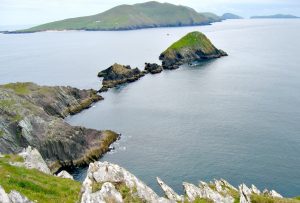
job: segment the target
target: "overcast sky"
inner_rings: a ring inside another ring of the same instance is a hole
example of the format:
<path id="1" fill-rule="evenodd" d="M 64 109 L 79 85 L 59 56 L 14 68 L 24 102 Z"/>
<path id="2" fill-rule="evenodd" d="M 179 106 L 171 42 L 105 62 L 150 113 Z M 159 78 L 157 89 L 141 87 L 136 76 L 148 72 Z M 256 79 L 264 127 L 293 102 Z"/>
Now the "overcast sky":
<path id="1" fill-rule="evenodd" d="M 0 26 L 4 27 L 8 25 L 12 26 L 19 25 L 34 25 L 67 18 L 94 14 L 102 12 L 117 5 L 124 4 L 131 4 L 145 2 L 147 0 L 0 0 Z M 169 2 L 169 3 L 185 5 L 191 7 L 200 12 L 213 12 L 220 15 L 226 12 L 232 12 L 242 16 L 247 17 L 254 15 L 265 15 L 278 13 L 300 15 L 300 0 L 163 0 L 162 2 Z"/>

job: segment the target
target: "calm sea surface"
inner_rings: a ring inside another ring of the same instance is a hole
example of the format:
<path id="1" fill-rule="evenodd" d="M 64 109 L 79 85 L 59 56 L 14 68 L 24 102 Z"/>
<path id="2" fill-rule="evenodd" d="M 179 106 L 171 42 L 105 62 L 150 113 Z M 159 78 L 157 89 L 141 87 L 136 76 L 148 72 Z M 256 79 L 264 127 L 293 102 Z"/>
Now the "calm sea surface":
<path id="1" fill-rule="evenodd" d="M 143 69 L 144 62 L 158 62 L 158 56 L 167 46 L 188 32 L 196 30 L 204 32 L 216 46 L 228 52 L 229 56 L 191 67 L 185 66 L 173 71 L 166 71 L 157 75 L 148 75 L 138 81 L 104 93 L 105 100 L 96 104 L 88 110 L 66 119 L 70 124 L 99 129 L 112 129 L 122 134 L 122 139 L 115 144 L 116 149 L 100 159 L 119 164 L 130 171 L 160 193 L 155 177 L 158 176 L 177 191 L 182 192 L 181 182 L 186 181 L 196 183 L 200 180 L 208 181 L 214 178 L 223 178 L 235 185 L 242 183 L 257 185 L 261 189 L 266 187 L 272 188 L 287 196 L 300 195 L 300 28 L 300 20 L 231 20 L 209 26 L 195 27 L 148 29 L 135 31 L 113 32 L 48 32 L 31 34 L 9 35 L 0 34 L 0 83 L 23 81 L 30 81 L 45 85 L 69 85 L 81 88 L 100 88 L 100 81 L 96 76 L 98 72 L 116 62 Z M 79 181 L 85 177 L 86 168 L 72 172 Z"/>

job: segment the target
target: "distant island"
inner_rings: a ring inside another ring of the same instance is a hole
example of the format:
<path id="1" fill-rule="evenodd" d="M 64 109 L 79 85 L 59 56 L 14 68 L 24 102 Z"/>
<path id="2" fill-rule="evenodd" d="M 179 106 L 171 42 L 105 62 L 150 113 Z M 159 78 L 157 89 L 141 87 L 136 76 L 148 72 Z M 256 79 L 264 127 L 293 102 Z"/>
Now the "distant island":
<path id="1" fill-rule="evenodd" d="M 262 16 L 252 16 L 251 19 L 291 19 L 300 18 L 300 17 L 294 16 L 295 15 L 281 14 L 275 14 L 277 15 Z"/>
<path id="2" fill-rule="evenodd" d="M 235 19 L 243 19 L 243 17 L 230 13 L 226 13 L 222 15 L 221 18 L 222 20 Z"/>
<path id="3" fill-rule="evenodd" d="M 72 30 L 101 31 L 131 30 L 144 28 L 167 27 L 192 26 L 201 25 L 208 25 L 215 22 L 219 22 L 225 19 L 241 18 L 233 14 L 224 14 L 222 18 L 215 14 L 207 12 L 200 13 L 189 7 L 167 3 L 161 3 L 153 1 L 144 3 L 140 3 L 131 5 L 122 5 L 118 6 L 99 14 L 88 16 L 73 18 L 47 23 L 27 29 L 19 30 L 11 32 L 9 33 L 27 33 L 45 31 L 53 30 L 57 31 Z"/>

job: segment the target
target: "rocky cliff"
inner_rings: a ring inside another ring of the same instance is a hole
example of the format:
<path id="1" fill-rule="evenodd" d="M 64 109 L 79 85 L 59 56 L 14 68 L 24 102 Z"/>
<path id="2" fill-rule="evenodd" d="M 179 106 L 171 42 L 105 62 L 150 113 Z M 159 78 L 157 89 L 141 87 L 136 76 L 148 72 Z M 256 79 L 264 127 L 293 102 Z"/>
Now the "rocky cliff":
<path id="1" fill-rule="evenodd" d="M 208 183 L 201 181 L 196 185 L 185 182 L 183 183 L 184 195 L 179 195 L 170 187 L 159 178 L 156 179 L 158 183 L 165 195 L 162 198 L 144 183 L 125 169 L 115 164 L 104 162 L 96 162 L 90 164 L 87 174 L 87 176 L 83 183 L 81 191 L 82 193 L 81 203 L 112 202 L 116 202 L 120 203 L 125 202 L 142 202 L 165 203 L 188 202 L 215 203 L 249 203 L 253 202 L 292 203 L 299 203 L 300 201 L 293 199 L 283 198 L 280 194 L 273 190 L 265 190 L 262 192 L 253 185 L 249 188 L 244 184 L 242 184 L 237 188 L 228 183 L 227 181 L 222 179 L 212 181 Z"/>
<path id="2" fill-rule="evenodd" d="M 223 56 L 227 56 L 227 53 L 221 50 L 216 48 L 206 36 L 202 33 L 197 31 L 189 33 L 166 49 L 160 56 L 159 59 L 162 60 L 162 64 L 164 69 L 176 69 L 181 65 L 185 63 L 190 63 L 196 61 L 200 61 L 210 59 L 219 58 Z"/>
<path id="3" fill-rule="evenodd" d="M 81 90 L 69 87 L 53 87 L 41 86 L 31 83 L 14 83 L 0 86 L 0 110 L 1 114 L 0 121 L 0 153 L 18 153 L 25 147 L 30 145 L 38 149 L 52 171 L 55 171 L 63 166 L 68 166 L 86 164 L 96 159 L 108 150 L 109 145 L 118 138 L 117 134 L 111 131 L 100 131 L 79 127 L 74 127 L 65 122 L 63 118 L 87 108 L 93 103 L 102 99 L 94 90 Z"/>
<path id="4" fill-rule="evenodd" d="M 115 63 L 116 64 L 114 64 L 108 68 L 98 73 L 98 77 L 103 77 L 102 86 L 100 92 L 106 91 L 110 88 L 112 88 L 122 84 L 127 83 L 133 82 L 137 80 L 145 75 L 145 73 L 141 71 L 137 68 L 132 69 L 130 66 L 126 66 Z"/>

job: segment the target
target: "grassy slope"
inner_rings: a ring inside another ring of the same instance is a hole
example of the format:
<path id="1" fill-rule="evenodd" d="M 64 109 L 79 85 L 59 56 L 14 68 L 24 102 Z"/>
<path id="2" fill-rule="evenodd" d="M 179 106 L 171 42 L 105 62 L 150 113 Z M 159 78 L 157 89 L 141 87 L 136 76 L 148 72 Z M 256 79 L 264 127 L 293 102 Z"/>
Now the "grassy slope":
<path id="1" fill-rule="evenodd" d="M 106 30 L 133 29 L 147 27 L 173 26 L 200 24 L 207 24 L 213 22 L 220 21 L 220 18 L 214 14 L 210 13 L 198 13 L 194 10 L 188 7 L 182 6 L 178 6 L 167 3 L 160 3 L 151 1 L 146 3 L 130 5 L 121 5 L 99 14 L 90 16 L 67 19 L 37 26 L 23 31 L 26 32 L 31 32 L 47 30 Z"/>
<path id="2" fill-rule="evenodd" d="M 173 57 L 176 53 L 182 51 L 180 50 L 189 49 L 198 49 L 202 51 L 203 53 L 207 54 L 211 54 L 215 53 L 216 49 L 212 43 L 210 41 L 203 33 L 199 32 L 195 31 L 197 32 L 193 32 L 189 33 L 179 40 L 174 43 L 162 53 L 165 55 L 169 57 Z"/>
<path id="3" fill-rule="evenodd" d="M 15 190 L 19 192 L 27 197 L 32 201 L 37 200 L 37 202 L 63 202 L 68 203 L 75 202 L 79 200 L 80 190 L 81 186 L 79 182 L 68 179 L 64 179 L 49 175 L 43 173 L 36 170 L 30 170 L 22 167 L 18 167 L 12 166 L 7 163 L 10 161 L 22 161 L 19 156 L 13 155 L 6 155 L 5 158 L 0 158 L 0 185 L 4 188 L 6 192 L 10 192 L 11 190 Z"/>

